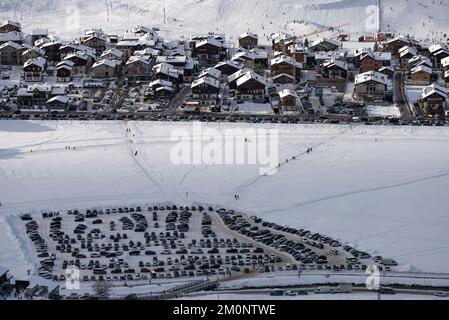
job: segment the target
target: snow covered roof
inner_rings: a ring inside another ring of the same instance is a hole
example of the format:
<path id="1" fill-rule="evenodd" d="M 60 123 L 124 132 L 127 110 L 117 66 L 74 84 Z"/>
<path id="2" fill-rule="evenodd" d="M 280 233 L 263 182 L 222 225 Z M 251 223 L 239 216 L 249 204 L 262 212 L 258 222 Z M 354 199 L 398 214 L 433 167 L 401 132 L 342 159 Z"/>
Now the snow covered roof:
<path id="1" fill-rule="evenodd" d="M 1 27 L 9 25 L 11 25 L 18 28 L 21 28 L 21 24 L 18 22 L 10 20 L 8 20 L 4 21 L 1 25 Z"/>
<path id="2" fill-rule="evenodd" d="M 156 92 L 163 91 L 168 91 L 172 92 L 175 90 L 171 87 L 167 86 L 162 86 L 158 88 L 157 87 Z"/>
<path id="3" fill-rule="evenodd" d="M 395 69 L 391 66 L 383 66 L 385 67 L 381 67 L 379 70 L 379 72 L 386 71 L 390 71 L 394 73 L 395 71 Z"/>
<path id="4" fill-rule="evenodd" d="M 76 64 L 73 61 L 69 60 L 64 60 L 60 62 L 57 65 L 57 67 L 67 66 L 72 67 Z"/>
<path id="5" fill-rule="evenodd" d="M 45 54 L 44 50 L 38 47 L 32 47 L 28 49 L 23 52 L 22 55 L 25 55 L 32 52 L 35 52 L 42 56 L 46 55 Z"/>
<path id="6" fill-rule="evenodd" d="M 218 79 L 220 77 L 221 73 L 221 71 L 215 68 L 211 67 L 212 68 L 208 68 L 202 71 L 199 76 L 200 78 L 202 77 L 209 76 L 213 78 Z"/>
<path id="7" fill-rule="evenodd" d="M 9 41 L 1 45 L 0 46 L 0 50 L 5 48 L 7 47 L 11 47 L 17 50 L 18 49 L 22 47 L 22 46 L 14 42 Z"/>
<path id="8" fill-rule="evenodd" d="M 429 67 L 432 67 L 433 65 L 431 61 L 428 57 L 424 57 L 424 56 L 419 55 L 412 58 L 408 60 L 409 65 L 414 66 L 421 65 L 425 65 Z"/>
<path id="9" fill-rule="evenodd" d="M 368 116 L 372 117 L 391 118 L 389 117 L 397 118 L 401 117 L 401 112 L 397 105 L 386 106 L 372 105 L 368 105 L 366 108 L 368 115 Z"/>
<path id="10" fill-rule="evenodd" d="M 122 51 L 115 48 L 110 48 L 112 49 L 107 50 L 102 53 L 101 58 L 111 55 L 119 59 L 123 57 L 124 53 Z"/>
<path id="11" fill-rule="evenodd" d="M 228 78 L 228 82 L 232 82 L 237 80 L 237 79 L 241 77 L 250 70 L 250 69 L 246 68 L 243 68 L 230 75 Z"/>
<path id="12" fill-rule="evenodd" d="M 177 78 L 182 74 L 181 71 L 176 69 L 171 65 L 167 63 L 161 63 L 159 64 L 158 64 L 153 67 L 153 71 L 157 74 L 160 73 L 173 77 Z"/>
<path id="13" fill-rule="evenodd" d="M 252 37 L 250 38 L 258 39 L 258 35 L 256 33 L 250 32 L 246 32 L 242 34 L 239 37 L 239 39 L 243 39 L 247 37 Z"/>
<path id="14" fill-rule="evenodd" d="M 48 29 L 33 29 L 31 33 L 32 36 L 47 36 L 48 34 Z"/>
<path id="15" fill-rule="evenodd" d="M 52 86 L 51 89 L 51 94 L 54 95 L 65 95 L 65 89 L 64 87 L 60 87 Z"/>
<path id="16" fill-rule="evenodd" d="M 296 60 L 286 55 L 281 55 L 271 60 L 271 64 L 272 66 L 275 65 L 285 63 L 296 67 L 301 69 L 303 64 L 296 62 Z"/>
<path id="17" fill-rule="evenodd" d="M 340 47 L 341 43 L 339 41 L 331 39 L 327 39 L 321 38 L 322 39 L 315 40 L 315 41 L 311 43 L 309 47 L 314 47 L 318 45 L 325 44 L 329 44 L 333 46 Z"/>
<path id="18" fill-rule="evenodd" d="M 126 64 L 127 65 L 132 64 L 138 62 L 140 62 L 147 65 L 150 65 L 150 63 L 149 59 L 144 56 L 131 56 L 128 60 Z"/>
<path id="19" fill-rule="evenodd" d="M 272 77 L 273 80 L 276 80 L 283 77 L 286 77 L 292 80 L 292 82 L 294 81 L 294 77 L 292 75 L 285 73 L 281 73 L 277 75 Z"/>
<path id="20" fill-rule="evenodd" d="M 302 42 L 298 42 L 292 45 L 288 48 L 289 52 L 293 53 L 294 52 L 307 52 L 308 50 L 308 49 Z"/>
<path id="21" fill-rule="evenodd" d="M 115 68 L 122 63 L 118 60 L 105 59 L 94 63 L 95 64 L 91 67 L 94 68 L 96 68 L 100 66 L 106 66 L 110 68 Z"/>
<path id="22" fill-rule="evenodd" d="M 185 56 L 158 56 L 156 60 L 156 63 L 161 63 L 165 62 L 171 64 L 169 63 L 176 64 L 185 64 L 187 60 L 187 57 Z"/>
<path id="23" fill-rule="evenodd" d="M 346 70 L 348 70 L 348 67 L 346 62 L 341 60 L 336 59 L 332 59 L 332 60 L 326 62 L 322 65 L 326 68 L 329 68 L 335 66 L 336 66 L 341 69 Z"/>
<path id="24" fill-rule="evenodd" d="M 278 32 L 271 35 L 271 39 L 276 43 L 279 43 L 280 41 L 284 41 L 288 39 L 291 39 L 292 36 L 290 34 L 282 32 Z"/>
<path id="25" fill-rule="evenodd" d="M 448 97 L 448 91 L 446 88 L 436 84 L 432 84 L 432 85 L 426 87 L 422 89 L 422 99 L 424 99 L 434 94 L 437 94 L 445 98 L 446 100 Z"/>
<path id="26" fill-rule="evenodd" d="M 316 52 L 315 55 L 315 60 L 330 60 L 339 58 L 340 54 L 338 52 L 334 51 L 330 51 L 328 52 Z"/>
<path id="27" fill-rule="evenodd" d="M 429 52 L 432 54 L 434 54 L 442 50 L 446 50 L 445 51 L 449 50 L 446 44 L 433 44 L 433 45 L 429 47 Z"/>
<path id="28" fill-rule="evenodd" d="M 213 38 L 208 38 L 198 43 L 196 46 L 198 48 L 203 46 L 209 44 L 213 46 L 220 47 L 220 48 L 223 47 L 222 43 L 219 41 Z"/>
<path id="29" fill-rule="evenodd" d="M 401 58 L 409 54 L 416 56 L 417 54 L 417 49 L 415 47 L 405 46 L 399 50 L 399 54 Z"/>
<path id="30" fill-rule="evenodd" d="M 69 60 L 73 58 L 78 58 L 84 60 L 88 60 L 89 56 L 84 52 L 78 51 L 76 52 L 68 55 L 63 59 L 65 60 Z"/>
<path id="31" fill-rule="evenodd" d="M 227 60 L 229 61 L 219 62 L 215 67 L 215 68 L 219 68 L 223 66 L 228 65 L 238 69 L 242 69 L 246 66 L 245 65 L 236 61 L 232 60 Z"/>
<path id="32" fill-rule="evenodd" d="M 122 40 L 117 43 L 117 47 L 133 47 L 138 46 L 141 44 L 136 40 Z"/>
<path id="33" fill-rule="evenodd" d="M 244 75 L 237 79 L 237 87 L 241 86 L 242 85 L 250 80 L 254 80 L 266 86 L 267 84 L 266 79 L 262 76 L 256 73 L 255 71 L 251 70 L 247 72 Z"/>
<path id="34" fill-rule="evenodd" d="M 441 61 L 441 63 L 444 68 L 449 67 L 449 57 L 445 57 L 447 58 L 443 58 Z"/>
<path id="35" fill-rule="evenodd" d="M 410 42 L 408 37 L 407 37 L 403 35 L 400 35 L 396 37 L 387 41 L 387 44 L 390 44 L 394 42 L 401 41 L 407 43 L 409 43 Z"/>
<path id="36" fill-rule="evenodd" d="M 48 100 L 47 103 L 58 102 L 65 104 L 67 104 L 69 102 L 70 98 L 67 96 L 63 95 L 59 95 L 57 96 L 56 96 Z"/>
<path id="37" fill-rule="evenodd" d="M 419 72 L 423 72 L 431 75 L 433 71 L 432 68 L 429 67 L 424 65 L 419 65 L 411 69 L 411 74 L 414 74 Z"/>
<path id="38" fill-rule="evenodd" d="M 281 99 L 287 97 L 287 96 L 291 96 L 295 98 L 298 98 L 298 96 L 296 92 L 290 89 L 283 89 L 283 90 L 279 92 L 279 95 Z"/>
<path id="39" fill-rule="evenodd" d="M 374 52 L 370 50 L 362 51 L 360 60 L 361 60 L 367 57 L 370 57 L 375 60 L 380 61 L 389 61 L 392 59 L 392 55 L 391 52 Z"/>
<path id="40" fill-rule="evenodd" d="M 25 68 L 31 65 L 34 65 L 40 67 L 42 69 L 44 68 L 46 63 L 46 59 L 42 57 L 38 57 L 38 58 L 27 60 L 29 61 L 26 61 L 23 67 Z"/>
<path id="41" fill-rule="evenodd" d="M 55 45 L 60 45 L 62 48 L 62 46 L 61 42 L 57 41 L 50 41 L 48 42 L 44 42 L 41 47 L 44 48 L 49 47 Z"/>
<path id="42" fill-rule="evenodd" d="M 191 87 L 194 88 L 198 86 L 203 84 L 207 84 L 210 86 L 217 88 L 219 88 L 220 84 L 220 82 L 216 79 L 212 77 L 208 76 L 203 76 L 205 77 L 202 77 L 193 81 Z"/>
<path id="43" fill-rule="evenodd" d="M 152 48 L 146 48 L 142 50 L 138 50 L 134 52 L 134 55 L 139 56 L 158 56 L 160 53 L 160 51 Z"/>
<path id="44" fill-rule="evenodd" d="M 152 81 L 149 85 L 149 87 L 160 86 L 172 87 L 172 82 L 165 80 L 158 79 L 154 81 Z"/>
<path id="45" fill-rule="evenodd" d="M 23 40 L 23 36 L 22 33 L 18 32 L 9 32 L 7 33 L 0 33 L 0 42 L 6 42 L 10 41 L 14 42 L 18 42 Z"/>
<path id="46" fill-rule="evenodd" d="M 360 84 L 372 81 L 386 85 L 390 84 L 389 83 L 387 76 L 378 72 L 373 71 L 370 71 L 356 75 L 355 80 L 355 84 Z"/>

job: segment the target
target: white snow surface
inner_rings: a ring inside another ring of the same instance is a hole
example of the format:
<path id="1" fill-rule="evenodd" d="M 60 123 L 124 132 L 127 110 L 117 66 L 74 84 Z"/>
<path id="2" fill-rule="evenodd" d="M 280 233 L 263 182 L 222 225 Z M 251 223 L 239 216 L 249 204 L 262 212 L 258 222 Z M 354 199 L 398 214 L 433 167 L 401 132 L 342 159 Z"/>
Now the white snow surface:
<path id="1" fill-rule="evenodd" d="M 232 208 L 282 224 L 307 229 L 334 237 L 372 253 L 394 258 L 400 262 L 403 271 L 447 272 L 449 263 L 449 220 L 447 214 L 446 196 L 449 183 L 449 128 L 415 127 L 382 127 L 315 125 L 257 125 L 256 128 L 279 129 L 279 161 L 302 154 L 309 147 L 315 148 L 311 156 L 304 155 L 282 166 L 276 175 L 265 177 L 259 175 L 259 167 L 252 165 L 173 165 L 170 160 L 170 151 L 176 142 L 169 141 L 172 130 L 182 128 L 191 131 L 192 123 L 148 122 L 69 122 L 0 121 L 0 264 L 12 269 L 18 268 L 24 271 L 31 262 L 27 260 L 27 248 L 23 248 L 13 225 L 6 223 L 8 216 L 43 209 L 52 210 L 103 206 L 159 203 L 171 201 L 180 205 L 200 202 Z M 205 127 L 221 130 L 232 128 L 250 129 L 256 126 L 249 124 L 201 124 Z M 130 128 L 135 137 L 131 139 L 126 133 L 126 128 Z M 240 194 L 240 201 L 235 201 L 234 194 Z M 77 147 L 67 151 L 66 146 Z"/>
<path id="2" fill-rule="evenodd" d="M 296 32 L 300 35 L 322 30 L 331 27 L 341 27 L 346 32 L 361 34 L 377 32 L 379 19 L 381 30 L 391 30 L 402 34 L 412 33 L 421 38 L 441 37 L 447 31 L 449 24 L 449 0 L 434 1 L 378 0 L 244 0 L 185 0 L 181 1 L 171 0 L 107 0 L 103 1 L 71 0 L 24 0 L 18 1 L 0 0 L 0 19 L 13 19 L 22 23 L 25 28 L 30 31 L 37 27 L 55 30 L 58 35 L 69 37 L 80 34 L 86 28 L 101 27 L 112 33 L 119 33 L 138 24 L 149 25 L 159 27 L 165 36 L 174 37 L 212 31 L 217 32 L 224 32 L 235 39 L 240 34 L 249 30 L 258 33 L 261 40 L 271 33 L 281 31 Z M 375 10 L 380 2 L 380 16 Z M 164 6 L 166 10 L 166 19 L 164 24 Z"/>

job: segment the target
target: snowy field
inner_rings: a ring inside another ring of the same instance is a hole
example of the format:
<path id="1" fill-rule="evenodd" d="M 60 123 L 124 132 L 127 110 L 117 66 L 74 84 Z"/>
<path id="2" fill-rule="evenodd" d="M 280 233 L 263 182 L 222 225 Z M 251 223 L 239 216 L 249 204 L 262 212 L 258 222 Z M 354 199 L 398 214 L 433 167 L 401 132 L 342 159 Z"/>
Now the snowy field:
<path id="1" fill-rule="evenodd" d="M 278 31 L 295 32 L 299 35 L 309 34 L 316 31 L 321 31 L 330 27 L 354 34 L 375 33 L 379 26 L 379 17 L 377 13 L 377 0 L 206 0 L 202 1 L 194 0 L 177 1 L 173 0 L 117 0 L 95 1 L 79 0 L 75 1 L 63 0 L 48 1 L 44 0 L 33 1 L 29 0 L 16 1 L 0 0 L 0 19 L 14 19 L 22 23 L 26 31 L 30 31 L 38 26 L 55 30 L 57 35 L 65 38 L 78 36 L 87 28 L 100 27 L 111 33 L 119 33 L 138 24 L 155 26 L 161 28 L 161 35 L 168 38 L 174 38 L 182 35 L 188 37 L 193 34 L 208 32 L 223 32 L 234 38 L 249 29 L 258 32 L 263 42 L 267 42 L 266 36 Z M 380 23 L 381 29 L 406 34 L 411 33 L 422 39 L 442 38 L 449 25 L 448 12 L 449 0 L 429 1 L 381 0 Z M 336 31 L 315 35 L 308 35 L 309 39 L 335 35 Z M 164 6 L 166 10 L 166 18 L 164 23 Z"/>
<path id="2" fill-rule="evenodd" d="M 309 125 L 261 125 L 257 128 L 275 128 L 279 130 L 279 161 L 302 154 L 309 147 L 315 148 L 311 155 L 303 155 L 281 167 L 275 176 L 259 176 L 259 167 L 252 165 L 173 165 L 170 160 L 170 152 L 175 143 L 169 140 L 173 129 L 191 130 L 192 123 L 133 122 L 46 122 L 0 121 L 0 265 L 25 272 L 31 262 L 26 259 L 26 249 L 16 236 L 16 230 L 4 222 L 11 215 L 43 209 L 53 210 L 84 207 L 160 203 L 170 201 L 178 204 L 211 203 L 257 215 L 266 220 L 323 233 L 376 254 L 398 259 L 402 270 L 434 272 L 447 272 L 449 263 L 449 223 L 446 199 L 449 182 L 449 128 L 384 127 Z M 208 124 L 219 130 L 230 128 L 255 128 L 249 124 Z M 240 200 L 235 201 L 234 194 L 240 194 Z"/>

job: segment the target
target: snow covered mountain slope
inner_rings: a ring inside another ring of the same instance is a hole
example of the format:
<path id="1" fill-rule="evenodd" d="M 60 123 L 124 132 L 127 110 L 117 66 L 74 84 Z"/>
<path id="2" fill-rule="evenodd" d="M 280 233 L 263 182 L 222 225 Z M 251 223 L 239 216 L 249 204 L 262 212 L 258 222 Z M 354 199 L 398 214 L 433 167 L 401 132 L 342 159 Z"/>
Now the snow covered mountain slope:
<path id="1" fill-rule="evenodd" d="M 379 17 L 376 11 L 379 3 L 381 7 L 381 27 L 404 33 L 416 32 L 420 36 L 425 37 L 432 32 L 445 32 L 449 25 L 449 0 L 427 1 L 418 2 L 406 0 L 252 0 L 185 0 L 181 1 L 169 0 L 108 0 L 91 2 L 86 0 L 40 0 L 36 1 L 26 0 L 0 0 L 0 19 L 9 18 L 19 20 L 27 30 L 39 25 L 55 30 L 60 36 L 72 36 L 89 27 L 102 27 L 109 32 L 120 32 L 137 24 L 158 26 L 170 36 L 189 35 L 200 32 L 215 31 L 225 32 L 230 36 L 234 36 L 249 29 L 255 30 L 261 35 L 283 30 L 300 34 L 306 34 L 329 27 L 340 27 L 347 32 L 368 33 L 377 30 Z M 166 16 L 164 25 L 164 7 Z"/>

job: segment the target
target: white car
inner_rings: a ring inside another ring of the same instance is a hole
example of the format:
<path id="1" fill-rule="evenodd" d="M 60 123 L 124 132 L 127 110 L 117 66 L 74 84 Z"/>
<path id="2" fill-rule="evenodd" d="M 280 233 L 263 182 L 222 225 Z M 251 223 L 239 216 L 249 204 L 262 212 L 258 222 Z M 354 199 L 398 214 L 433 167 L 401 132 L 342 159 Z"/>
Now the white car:
<path id="1" fill-rule="evenodd" d="M 442 298 L 447 297 L 447 293 L 443 292 L 436 292 L 433 294 L 437 297 L 441 297 Z"/>

